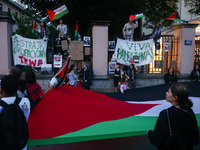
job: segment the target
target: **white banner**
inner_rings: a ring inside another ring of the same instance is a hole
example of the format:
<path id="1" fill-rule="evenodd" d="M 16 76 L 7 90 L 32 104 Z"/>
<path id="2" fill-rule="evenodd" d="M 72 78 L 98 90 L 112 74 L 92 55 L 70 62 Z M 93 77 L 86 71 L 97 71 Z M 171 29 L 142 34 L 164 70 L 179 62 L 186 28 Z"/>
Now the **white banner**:
<path id="1" fill-rule="evenodd" d="M 13 36 L 12 37 L 13 51 L 14 65 L 20 64 L 21 65 L 27 65 L 35 67 L 41 67 L 42 64 L 46 64 L 46 53 L 47 41 L 45 41 L 41 39 L 33 39 L 25 38 L 17 34 L 16 34 Z"/>
<path id="2" fill-rule="evenodd" d="M 124 65 L 130 65 L 130 63 L 132 60 L 133 57 L 137 63 L 136 62 L 136 66 L 141 66 L 149 64 L 154 60 L 153 42 L 153 39 L 146 40 L 142 41 L 128 41 L 120 39 L 117 39 L 117 43 L 115 51 L 115 54 L 117 54 L 117 62 Z M 136 60 L 137 59 L 139 60 Z"/>

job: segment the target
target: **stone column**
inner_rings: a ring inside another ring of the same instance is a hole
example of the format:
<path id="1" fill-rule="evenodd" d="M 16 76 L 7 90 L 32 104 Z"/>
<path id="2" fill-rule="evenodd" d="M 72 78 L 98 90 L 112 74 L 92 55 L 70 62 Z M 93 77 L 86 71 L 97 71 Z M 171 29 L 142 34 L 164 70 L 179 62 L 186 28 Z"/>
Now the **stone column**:
<path id="1" fill-rule="evenodd" d="M 10 67 L 11 67 L 12 58 L 11 47 L 12 49 L 11 42 L 11 38 L 13 31 L 13 25 L 15 22 L 12 18 L 11 14 L 10 14 L 7 12 L 0 11 L 0 74 L 7 74 Z"/>
<path id="2" fill-rule="evenodd" d="M 92 44 L 93 56 L 92 60 L 93 62 L 93 67 L 94 75 L 97 76 L 107 76 L 108 72 L 107 70 L 108 64 L 108 27 L 110 23 L 110 21 L 92 21 L 92 40 L 93 46 Z"/>
<path id="3" fill-rule="evenodd" d="M 180 71 L 181 74 L 187 74 L 191 72 L 193 68 L 194 64 L 194 59 L 195 41 L 195 28 L 196 28 L 198 24 L 181 24 L 177 25 L 172 27 L 172 28 L 174 31 L 174 36 L 178 38 L 178 55 L 177 66 L 177 70 Z"/>

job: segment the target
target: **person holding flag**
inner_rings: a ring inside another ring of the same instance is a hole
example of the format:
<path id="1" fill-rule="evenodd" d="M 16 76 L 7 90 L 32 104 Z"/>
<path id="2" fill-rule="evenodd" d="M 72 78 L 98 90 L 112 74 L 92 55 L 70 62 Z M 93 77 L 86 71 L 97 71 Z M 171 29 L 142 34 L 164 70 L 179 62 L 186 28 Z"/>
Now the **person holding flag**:
<path id="1" fill-rule="evenodd" d="M 133 40 L 134 29 L 138 27 L 138 20 L 137 22 L 138 18 L 135 19 L 135 23 L 131 22 L 133 21 L 130 16 L 129 21 L 129 22 L 125 24 L 122 30 L 123 34 L 123 38 L 126 40 L 133 41 L 134 39 Z"/>
<path id="2" fill-rule="evenodd" d="M 57 29 L 54 25 L 53 27 L 58 31 L 59 31 L 59 38 L 64 39 L 66 38 L 67 30 L 67 25 L 63 24 L 63 19 L 61 18 L 60 17 L 59 22 L 60 23 L 57 27 Z"/>

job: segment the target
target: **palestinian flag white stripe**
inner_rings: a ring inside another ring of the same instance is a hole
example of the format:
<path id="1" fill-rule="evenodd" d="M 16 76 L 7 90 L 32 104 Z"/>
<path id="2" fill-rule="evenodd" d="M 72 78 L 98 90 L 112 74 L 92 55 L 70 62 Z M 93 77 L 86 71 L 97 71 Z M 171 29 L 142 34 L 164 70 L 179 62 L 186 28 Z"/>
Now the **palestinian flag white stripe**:
<path id="1" fill-rule="evenodd" d="M 62 5 L 62 6 L 52 11 L 56 12 L 56 14 L 54 15 L 56 15 L 66 10 L 67 9 L 66 5 Z"/>
<path id="2" fill-rule="evenodd" d="M 157 104 L 159 105 L 155 106 L 152 108 L 146 111 L 145 112 L 138 115 L 134 115 L 137 116 L 159 116 L 159 113 L 163 110 L 168 108 L 171 107 L 171 104 L 164 99 L 164 100 L 148 101 L 136 102 L 138 101 L 127 101 L 128 103 L 141 104 Z M 193 102 L 193 106 L 192 108 L 195 114 L 200 114 L 200 97 L 189 97 L 189 99 Z"/>

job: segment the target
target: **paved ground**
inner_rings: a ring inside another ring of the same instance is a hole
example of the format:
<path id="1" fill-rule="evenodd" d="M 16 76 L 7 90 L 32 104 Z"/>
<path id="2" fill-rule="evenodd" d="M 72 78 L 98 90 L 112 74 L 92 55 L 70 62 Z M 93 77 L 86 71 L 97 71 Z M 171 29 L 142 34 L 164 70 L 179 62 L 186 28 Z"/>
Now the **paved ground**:
<path id="1" fill-rule="evenodd" d="M 143 136 L 142 136 L 122 138 L 113 139 L 103 140 L 92 141 L 82 142 L 73 143 L 56 145 L 42 146 L 35 146 L 29 147 L 29 150 L 156 150 L 156 149 L 149 141 L 146 135 L 145 135 Z M 197 147 L 196 145 L 193 150 L 200 150 L 200 143 Z"/>

